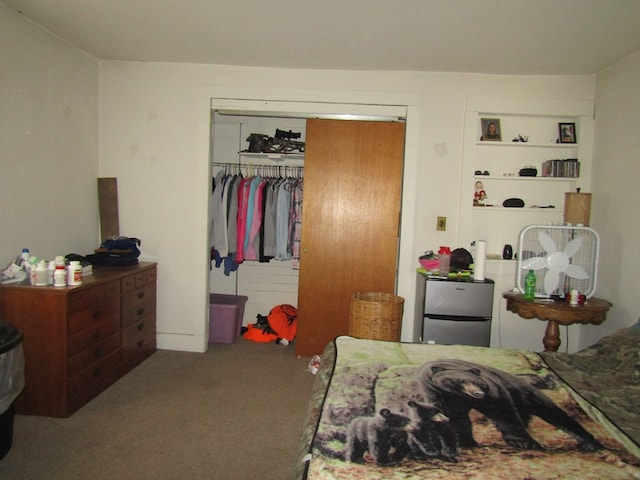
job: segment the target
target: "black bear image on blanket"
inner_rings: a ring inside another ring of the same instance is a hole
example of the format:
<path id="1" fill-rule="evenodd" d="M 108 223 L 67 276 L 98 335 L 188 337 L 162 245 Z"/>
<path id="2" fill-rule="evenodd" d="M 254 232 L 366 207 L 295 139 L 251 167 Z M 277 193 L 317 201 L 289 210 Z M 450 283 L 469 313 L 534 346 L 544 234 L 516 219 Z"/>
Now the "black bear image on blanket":
<path id="1" fill-rule="evenodd" d="M 409 407 L 413 408 L 419 420 L 417 424 L 417 428 L 413 428 L 408 432 L 407 440 L 410 456 L 413 460 L 424 460 L 432 458 L 440 458 L 446 461 L 453 462 L 457 462 L 457 458 L 459 453 L 457 436 L 449 424 L 449 419 L 439 408 L 429 404 L 419 403 L 413 400 L 408 403 Z"/>
<path id="2" fill-rule="evenodd" d="M 399 414 L 393 413 L 387 408 L 383 408 L 374 417 L 357 417 L 350 422 L 347 432 L 345 454 L 345 458 L 351 462 L 364 463 L 364 454 L 368 451 L 378 465 L 388 466 L 403 458 L 406 452 L 407 438 L 407 431 L 411 424 L 410 418 Z"/>
<path id="3" fill-rule="evenodd" d="M 426 363 L 418 370 L 418 377 L 425 391 L 428 401 L 439 406 L 450 420 L 448 425 L 458 434 L 459 447 L 473 447 L 477 445 L 474 439 L 469 412 L 473 408 L 492 421 L 500 432 L 505 442 L 514 447 L 522 449 L 544 449 L 528 432 L 528 425 L 533 415 L 575 437 L 578 441 L 577 448 L 583 451 L 592 452 L 603 448 L 599 442 L 576 421 L 555 404 L 538 389 L 526 381 L 512 374 L 488 366 L 455 359 L 434 361 Z"/>

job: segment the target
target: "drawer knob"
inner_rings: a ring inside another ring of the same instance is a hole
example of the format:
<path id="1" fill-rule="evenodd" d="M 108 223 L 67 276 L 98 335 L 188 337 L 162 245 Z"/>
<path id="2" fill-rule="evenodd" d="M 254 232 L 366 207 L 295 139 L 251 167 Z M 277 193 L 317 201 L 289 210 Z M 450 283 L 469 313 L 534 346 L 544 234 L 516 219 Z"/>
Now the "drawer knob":
<path id="1" fill-rule="evenodd" d="M 145 295 L 144 296 L 144 292 L 140 292 L 137 294 L 137 298 L 139 299 L 143 299 Z"/>
<path id="2" fill-rule="evenodd" d="M 137 342 L 137 346 L 141 348 L 142 347 L 144 346 L 144 342 L 142 339 Z"/>
<path id="3" fill-rule="evenodd" d="M 93 354 L 94 357 L 97 358 L 102 354 L 102 350 L 99 346 L 98 348 L 94 349 Z"/>
<path id="4" fill-rule="evenodd" d="M 144 308 L 140 308 L 137 310 L 137 314 L 140 316 L 142 316 L 144 313 Z"/>
<path id="5" fill-rule="evenodd" d="M 92 373 L 94 379 L 99 377 L 102 373 L 101 368 L 99 367 L 95 369 L 94 369 Z"/>
<path id="6" fill-rule="evenodd" d="M 137 329 L 138 331 L 142 331 L 144 328 L 144 323 L 142 322 L 137 325 Z"/>
<path id="7" fill-rule="evenodd" d="M 93 334 L 93 339 L 99 339 L 101 336 L 101 332 L 100 330 L 96 330 Z"/>
<path id="8" fill-rule="evenodd" d="M 95 311 L 94 311 L 92 316 L 94 320 L 100 319 L 101 315 L 101 311 L 99 310 Z"/>

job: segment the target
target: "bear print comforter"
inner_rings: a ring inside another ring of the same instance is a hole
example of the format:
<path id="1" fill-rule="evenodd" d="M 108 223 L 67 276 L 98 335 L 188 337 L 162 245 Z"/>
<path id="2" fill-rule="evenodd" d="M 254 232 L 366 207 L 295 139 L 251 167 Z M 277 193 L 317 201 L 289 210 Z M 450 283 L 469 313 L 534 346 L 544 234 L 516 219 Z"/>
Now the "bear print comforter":
<path id="1" fill-rule="evenodd" d="M 338 337 L 324 352 L 308 411 L 308 423 L 305 429 L 296 466 L 296 479 L 320 480 L 351 479 L 550 479 L 565 478 L 588 479 L 640 479 L 640 447 L 604 414 L 575 391 L 537 353 L 466 346 L 446 346 L 387 342 Z"/>

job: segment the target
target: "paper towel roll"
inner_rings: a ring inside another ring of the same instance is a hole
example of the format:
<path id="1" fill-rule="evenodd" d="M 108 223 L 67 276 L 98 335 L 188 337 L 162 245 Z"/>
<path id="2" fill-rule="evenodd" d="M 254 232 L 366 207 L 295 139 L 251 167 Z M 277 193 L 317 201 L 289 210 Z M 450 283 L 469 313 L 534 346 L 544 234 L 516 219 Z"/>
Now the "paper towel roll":
<path id="1" fill-rule="evenodd" d="M 486 241 L 482 240 L 478 240 L 475 244 L 474 272 L 474 280 L 482 281 L 485 280 L 485 276 L 486 256 L 487 248 Z"/>

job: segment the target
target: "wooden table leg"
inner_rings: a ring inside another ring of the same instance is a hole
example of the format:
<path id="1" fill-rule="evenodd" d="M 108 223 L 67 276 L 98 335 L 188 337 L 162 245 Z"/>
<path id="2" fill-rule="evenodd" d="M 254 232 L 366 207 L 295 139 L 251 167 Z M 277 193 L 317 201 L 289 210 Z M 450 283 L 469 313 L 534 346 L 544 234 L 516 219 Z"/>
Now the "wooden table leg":
<path id="1" fill-rule="evenodd" d="M 544 349 L 545 352 L 557 352 L 559 347 L 561 343 L 558 322 L 551 320 L 549 320 L 545 331 L 545 335 L 543 339 Z"/>

